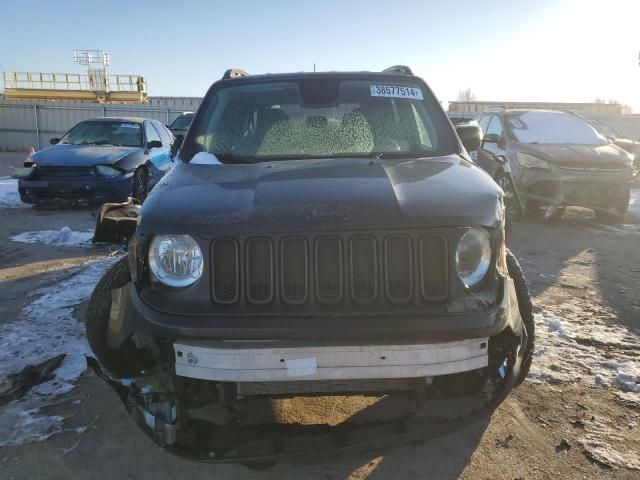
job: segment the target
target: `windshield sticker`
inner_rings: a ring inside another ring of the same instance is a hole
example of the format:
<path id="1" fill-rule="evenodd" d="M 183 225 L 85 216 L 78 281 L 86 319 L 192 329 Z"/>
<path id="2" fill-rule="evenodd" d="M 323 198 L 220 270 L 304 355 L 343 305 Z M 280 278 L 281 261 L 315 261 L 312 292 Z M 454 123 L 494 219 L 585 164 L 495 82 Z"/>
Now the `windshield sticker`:
<path id="1" fill-rule="evenodd" d="M 370 85 L 371 96 L 399 98 L 403 98 L 423 100 L 422 92 L 420 88 L 402 86 L 384 85 Z"/>
<path id="2" fill-rule="evenodd" d="M 138 124 L 127 123 L 123 123 L 118 127 L 123 128 L 127 128 L 140 129 L 140 125 Z"/>

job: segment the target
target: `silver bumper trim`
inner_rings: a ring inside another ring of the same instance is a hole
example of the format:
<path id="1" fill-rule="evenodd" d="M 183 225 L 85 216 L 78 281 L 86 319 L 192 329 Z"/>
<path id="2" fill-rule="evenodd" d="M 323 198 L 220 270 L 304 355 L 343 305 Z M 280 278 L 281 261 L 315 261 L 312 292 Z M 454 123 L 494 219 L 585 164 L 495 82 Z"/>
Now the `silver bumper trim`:
<path id="1" fill-rule="evenodd" d="M 280 342 L 231 342 L 179 341 L 174 343 L 176 358 L 176 375 L 205 380 L 232 382 L 266 382 L 270 381 L 376 379 L 429 377 L 463 372 L 486 367 L 488 363 L 488 337 L 452 342 L 415 345 L 359 345 L 337 346 L 308 346 L 297 344 L 284 344 Z"/>

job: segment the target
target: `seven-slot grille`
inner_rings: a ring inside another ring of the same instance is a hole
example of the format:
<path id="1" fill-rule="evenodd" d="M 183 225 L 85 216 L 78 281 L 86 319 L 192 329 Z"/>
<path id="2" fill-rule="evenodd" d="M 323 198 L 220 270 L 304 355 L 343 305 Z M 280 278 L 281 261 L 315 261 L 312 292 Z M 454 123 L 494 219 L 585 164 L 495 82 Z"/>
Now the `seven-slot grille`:
<path id="1" fill-rule="evenodd" d="M 439 233 L 416 235 L 395 233 L 386 235 L 370 234 L 299 236 L 294 235 L 277 238 L 258 236 L 245 239 L 227 238 L 214 239 L 211 246 L 212 297 L 215 304 L 228 305 L 240 302 L 258 306 L 279 302 L 286 305 L 322 304 L 328 306 L 343 302 L 363 305 L 379 303 L 406 304 L 415 301 L 437 301 L 446 299 L 449 288 L 447 237 Z"/>

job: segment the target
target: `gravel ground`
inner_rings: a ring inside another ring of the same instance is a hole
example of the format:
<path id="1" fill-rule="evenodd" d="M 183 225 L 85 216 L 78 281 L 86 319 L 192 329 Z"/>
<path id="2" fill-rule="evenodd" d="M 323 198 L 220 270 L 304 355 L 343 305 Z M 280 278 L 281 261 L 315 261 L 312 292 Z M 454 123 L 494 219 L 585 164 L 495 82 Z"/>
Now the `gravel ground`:
<path id="1" fill-rule="evenodd" d="M 57 379 L 29 394 L 24 401 L 0 407 L 0 462 L 0 478 L 114 478 L 147 479 L 212 477 L 229 478 L 381 479 L 385 478 L 492 479 L 568 478 L 573 479 L 640 478 L 640 341 L 640 300 L 637 293 L 640 286 L 640 214 L 635 205 L 623 226 L 598 225 L 587 210 L 570 209 L 563 220 L 553 223 L 521 222 L 515 228 L 509 245 L 521 261 L 533 292 L 539 341 L 530 380 L 511 394 L 493 416 L 439 440 L 377 453 L 303 463 L 281 463 L 261 472 L 238 465 L 210 465 L 194 463 L 169 455 L 145 437 L 129 417 L 113 392 L 78 362 L 86 350 L 81 321 L 86 298 L 100 274 L 118 253 L 112 248 L 86 245 L 82 234 L 94 226 L 92 210 L 41 211 L 28 208 L 0 208 L 0 377 L 32 359 L 47 358 L 62 348 L 69 354 Z M 360 397 L 287 400 L 278 405 L 280 416 L 327 423 L 367 407 L 369 401 Z M 74 236 L 59 232 L 67 226 Z"/>
<path id="2" fill-rule="evenodd" d="M 28 153 L 24 152 L 0 152 L 0 177 L 10 176 L 13 172 L 16 167 L 22 167 L 24 160 L 28 157 Z"/>

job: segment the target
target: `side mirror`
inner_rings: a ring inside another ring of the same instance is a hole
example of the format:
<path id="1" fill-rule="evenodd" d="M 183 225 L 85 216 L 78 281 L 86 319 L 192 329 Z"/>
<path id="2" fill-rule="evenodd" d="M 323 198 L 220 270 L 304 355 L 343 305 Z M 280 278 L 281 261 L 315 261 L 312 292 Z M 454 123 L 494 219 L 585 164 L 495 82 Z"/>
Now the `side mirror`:
<path id="1" fill-rule="evenodd" d="M 147 149 L 157 148 L 161 148 L 162 146 L 162 142 L 158 140 L 152 140 L 147 143 Z"/>
<path id="2" fill-rule="evenodd" d="M 53 145 L 55 145 L 59 143 L 60 142 L 60 138 L 51 138 L 50 140 L 50 144 Z"/>
<path id="3" fill-rule="evenodd" d="M 184 139 L 184 135 L 180 134 L 178 134 L 175 138 L 173 143 L 171 147 L 171 154 L 175 156 L 180 148 L 182 144 Z"/>
<path id="4" fill-rule="evenodd" d="M 483 139 L 483 143 L 487 143 L 498 144 L 500 141 L 500 137 L 498 134 L 494 133 L 490 133 L 490 134 L 485 135 Z"/>
<path id="5" fill-rule="evenodd" d="M 456 127 L 456 131 L 463 145 L 467 151 L 474 151 L 478 150 L 481 144 L 482 140 L 482 133 L 481 128 L 477 125 L 472 124 L 470 125 L 459 125 Z"/>

